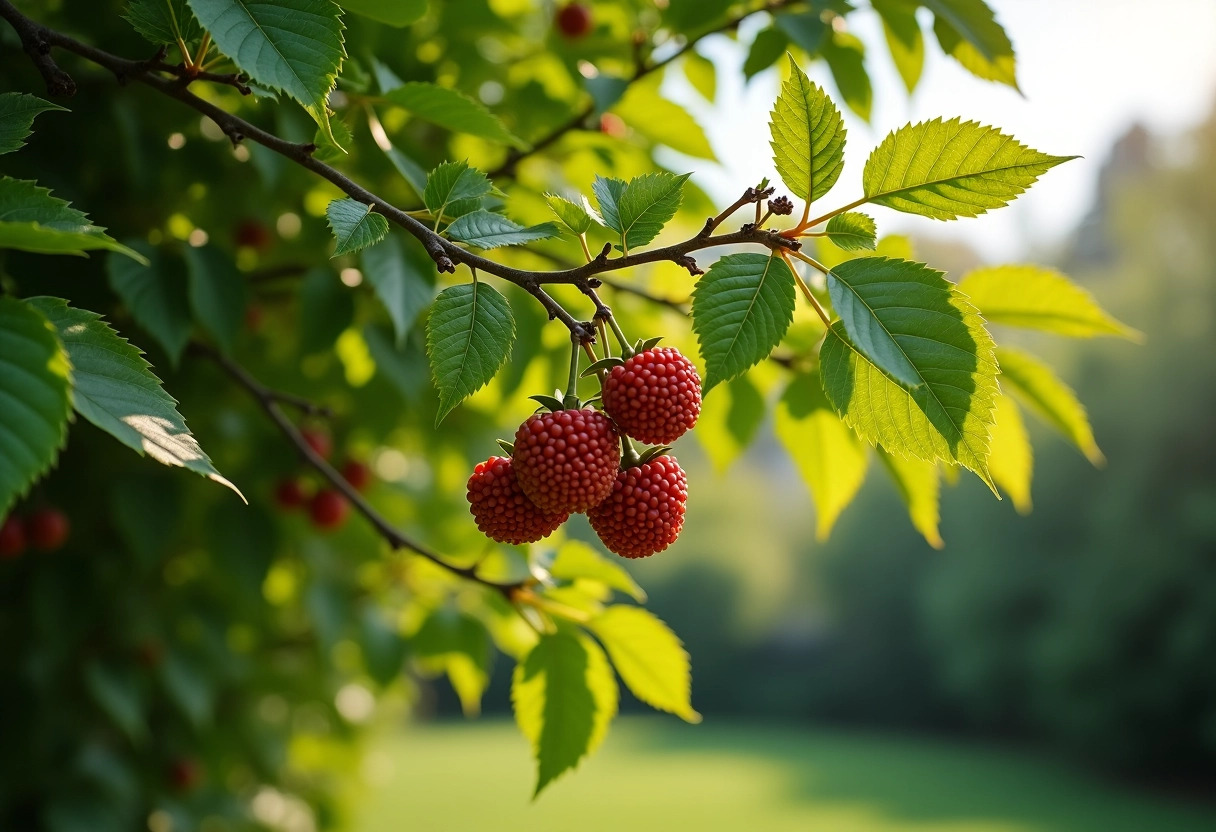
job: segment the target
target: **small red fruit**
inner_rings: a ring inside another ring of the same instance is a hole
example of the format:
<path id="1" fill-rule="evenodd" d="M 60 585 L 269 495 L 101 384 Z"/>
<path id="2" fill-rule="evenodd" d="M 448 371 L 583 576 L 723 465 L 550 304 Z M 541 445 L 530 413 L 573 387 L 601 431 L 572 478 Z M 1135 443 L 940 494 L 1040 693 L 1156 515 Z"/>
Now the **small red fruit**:
<path id="1" fill-rule="evenodd" d="M 568 513 L 544 513 L 526 496 L 518 484 L 512 458 L 492 457 L 477 465 L 467 484 L 467 496 L 472 514 L 479 529 L 492 540 L 516 545 L 536 541 L 549 536 L 569 517 Z"/>
<path id="2" fill-rule="evenodd" d="M 555 19 L 557 28 L 564 37 L 571 39 L 577 39 L 585 36 L 593 30 L 593 19 L 590 9 L 582 3 L 574 2 L 566 5 L 559 9 Z"/>
<path id="3" fill-rule="evenodd" d="M 332 441 L 328 433 L 316 428 L 306 428 L 301 431 L 301 435 L 304 440 L 315 453 L 324 459 L 328 459 L 332 453 L 333 448 Z"/>
<path id="4" fill-rule="evenodd" d="M 600 119 L 600 132 L 610 137 L 620 139 L 625 137 L 628 133 L 628 128 L 625 122 L 617 115 L 610 113 L 603 113 Z"/>
<path id="5" fill-rule="evenodd" d="M 273 237 L 267 226 L 258 220 L 250 219 L 243 219 L 236 226 L 233 233 L 235 242 L 238 247 L 245 247 L 252 248 L 260 252 L 269 248 L 273 242 Z"/>
<path id="6" fill-rule="evenodd" d="M 614 367 L 604 383 L 603 394 L 604 410 L 627 436 L 650 445 L 666 445 L 672 443 L 696 424 L 701 408 L 701 381 L 692 363 L 675 348 L 653 348 L 631 356 L 623 366 Z"/>
<path id="7" fill-rule="evenodd" d="M 284 510 L 293 510 L 304 506 L 308 501 L 308 494 L 302 481 L 297 478 L 288 478 L 280 481 L 275 487 L 274 498 L 277 505 Z"/>
<path id="8" fill-rule="evenodd" d="M 350 507 L 346 498 L 337 491 L 326 489 L 320 491 L 314 496 L 309 504 L 309 512 L 311 520 L 316 527 L 323 530 L 332 530 L 341 526 L 349 516 Z"/>
<path id="9" fill-rule="evenodd" d="M 57 508 L 49 507 L 39 509 L 30 514 L 25 523 L 25 529 L 29 542 L 34 548 L 44 551 L 52 551 L 60 548 L 68 538 L 70 530 L 70 524 L 66 515 Z"/>
<path id="10" fill-rule="evenodd" d="M 0 558 L 14 558 L 22 554 L 26 546 L 26 534 L 25 525 L 20 518 L 14 515 L 5 519 L 0 529 Z"/>
<path id="11" fill-rule="evenodd" d="M 348 483 L 358 491 L 362 492 L 371 484 L 372 476 L 370 468 L 363 462 L 356 460 L 348 460 L 341 470 L 342 476 L 346 479 Z"/>
<path id="12" fill-rule="evenodd" d="M 607 499 L 588 513 L 590 525 L 610 551 L 627 558 L 647 557 L 665 549 L 678 538 L 684 520 L 687 497 L 687 478 L 674 457 L 663 455 L 644 464 L 620 472 Z"/>
<path id="13" fill-rule="evenodd" d="M 189 791 L 196 787 L 202 779 L 202 770 L 196 761 L 190 758 L 181 758 L 172 762 L 169 772 L 170 781 L 175 788 L 182 791 Z"/>
<path id="14" fill-rule="evenodd" d="M 616 429 L 607 415 L 591 409 L 569 409 L 533 415 L 522 424 L 516 433 L 513 457 L 515 474 L 524 493 L 543 511 L 551 513 L 584 512 L 601 502 L 612 489 L 620 461 L 620 444 Z"/>

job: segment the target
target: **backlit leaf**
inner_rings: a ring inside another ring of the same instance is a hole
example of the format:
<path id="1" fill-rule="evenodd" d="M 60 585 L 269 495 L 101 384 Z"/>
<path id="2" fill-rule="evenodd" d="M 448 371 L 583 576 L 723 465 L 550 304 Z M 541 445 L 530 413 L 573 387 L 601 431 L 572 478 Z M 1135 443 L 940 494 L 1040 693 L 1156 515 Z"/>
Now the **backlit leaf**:
<path id="1" fill-rule="evenodd" d="M 981 268 L 967 274 L 959 284 L 959 290 L 965 292 L 990 323 L 1041 330 L 1067 336 L 1085 338 L 1104 335 L 1123 337 L 1135 341 L 1142 341 L 1142 335 L 1113 318 L 1101 308 L 1090 293 L 1056 270 L 1034 265 L 1007 265 Z"/>
<path id="2" fill-rule="evenodd" d="M 846 32 L 833 32 L 821 49 L 822 54 L 828 65 L 841 96 L 850 110 L 867 122 L 870 118 L 873 96 L 872 86 L 864 64 L 865 47 L 863 43 L 856 37 Z"/>
<path id="3" fill-rule="evenodd" d="M 1012 45 L 1005 31 L 995 19 L 994 13 L 983 0 L 922 0 L 922 5 L 932 10 L 935 16 L 934 33 L 943 51 L 958 60 L 961 65 L 976 76 L 986 80 L 998 81 L 1017 89 L 1016 62 Z"/>
<path id="4" fill-rule="evenodd" d="M 902 211 L 944 220 L 976 216 L 1007 204 L 1023 192 L 1052 167 L 1076 157 L 1051 156 L 1030 148 L 997 129 L 955 118 L 945 121 L 938 119 L 906 126 L 888 135 L 867 160 L 863 173 L 863 185 L 867 201 Z"/>
<path id="5" fill-rule="evenodd" d="M 124 17 L 138 33 L 151 43 L 157 45 L 175 45 L 179 38 L 188 45 L 196 43 L 202 34 L 198 22 L 189 8 L 186 0 L 130 0 Z"/>
<path id="6" fill-rule="evenodd" d="M 423 195 L 424 204 L 434 217 L 452 217 L 469 212 L 465 210 L 454 210 L 454 206 L 466 206 L 471 210 L 476 210 L 482 199 L 493 191 L 493 187 L 488 178 L 480 171 L 469 167 L 465 161 L 458 162 L 444 162 L 431 171 L 427 177 Z"/>
<path id="7" fill-rule="evenodd" d="M 462 133 L 527 150 L 528 145 L 508 131 L 500 120 L 482 104 L 457 90 L 429 83 L 416 81 L 406 83 L 385 93 L 385 100 L 408 111 L 416 117 L 456 133 Z"/>
<path id="8" fill-rule="evenodd" d="M 795 376 L 786 389 L 776 409 L 774 432 L 793 460 L 814 501 L 816 510 L 816 539 L 822 541 L 827 539 L 839 515 L 854 498 L 864 481 L 868 464 L 868 450 L 852 430 L 841 421 L 826 398 L 819 375 L 815 373 Z"/>
<path id="9" fill-rule="evenodd" d="M 516 720 L 521 731 L 531 742 L 537 762 L 537 783 L 534 796 L 559 775 L 574 767 L 601 743 L 617 710 L 619 691 L 609 663 L 600 647 L 586 635 L 562 629 L 553 634 L 542 635 L 530 652 L 517 664 L 513 675 L 512 698 Z"/>
<path id="10" fill-rule="evenodd" d="M 528 227 L 520 226 L 502 215 L 484 210 L 479 210 L 461 216 L 449 225 L 445 232 L 451 239 L 469 244 L 483 249 L 491 249 L 502 246 L 519 245 L 537 240 L 550 238 L 560 234 L 556 224 L 548 222 Z"/>
<path id="11" fill-rule="evenodd" d="M 844 163 L 845 130 L 838 110 L 824 91 L 811 82 L 790 56 L 790 76 L 785 83 L 770 115 L 770 130 L 774 164 L 787 188 L 798 198 L 812 202 L 825 196 L 838 179 Z"/>
<path id="12" fill-rule="evenodd" d="M 916 459 L 901 458 L 886 451 L 879 447 L 878 454 L 881 462 L 894 483 L 901 498 L 907 507 L 912 524 L 930 545 L 937 549 L 943 548 L 944 544 L 939 532 L 940 516 L 940 476 L 937 464 Z"/>
<path id="13" fill-rule="evenodd" d="M 919 81 L 923 69 L 925 53 L 923 34 L 916 18 L 916 5 L 906 0 L 871 0 L 871 4 L 882 20 L 887 46 L 892 59 L 909 93 L 913 92 Z"/>
<path id="14" fill-rule="evenodd" d="M 754 39 L 744 63 L 743 68 L 745 79 L 749 80 L 755 75 L 773 65 L 786 51 L 789 45 L 789 39 L 781 30 L 775 27 L 769 27 L 758 32 Z"/>
<path id="15" fill-rule="evenodd" d="M 684 107 L 664 97 L 660 91 L 661 74 L 653 73 L 647 79 L 629 84 L 622 98 L 612 109 L 618 116 L 636 132 L 650 140 L 692 157 L 716 161 L 716 157 L 703 129 Z"/>
<path id="16" fill-rule="evenodd" d="M 621 192 L 616 206 L 619 228 L 613 228 L 622 235 L 625 252 L 650 243 L 674 216 L 680 205 L 683 186 L 689 175 L 676 175 L 665 172 L 655 172 L 638 177 L 630 181 Z M 609 219 L 605 213 L 605 223 Z"/>
<path id="17" fill-rule="evenodd" d="M 645 609 L 633 606 L 616 605 L 607 608 L 587 625 L 605 647 L 617 672 L 633 694 L 640 700 L 659 710 L 672 713 L 691 723 L 701 722 L 701 716 L 691 706 L 691 670 L 689 657 L 678 637 L 661 620 Z"/>
<path id="18" fill-rule="evenodd" d="M 108 250 L 120 253 L 138 262 L 145 262 L 141 254 L 119 243 L 105 233 L 105 229 L 92 224 L 84 213 L 74 208 L 67 202 L 51 195 L 49 190 L 38 186 L 36 182 L 3 177 L 0 181 L 0 249 L 8 248 L 43 254 L 65 254 L 82 255 L 89 250 Z"/>
<path id="19" fill-rule="evenodd" d="M 992 429 L 989 463 L 993 479 L 1010 497 L 1016 510 L 1021 514 L 1029 514 L 1032 508 L 1031 489 L 1033 470 L 1033 453 L 1028 434 L 1018 406 L 1010 395 L 1004 394 L 997 398 L 994 414 L 995 423 Z"/>
<path id="20" fill-rule="evenodd" d="M 589 545 L 580 541 L 568 541 L 561 546 L 548 570 L 555 579 L 578 580 L 584 579 L 598 581 L 611 588 L 626 593 L 639 602 L 646 601 L 646 594 L 617 559 L 608 559 L 602 556 Z"/>
<path id="21" fill-rule="evenodd" d="M 847 251 L 866 250 L 873 250 L 877 248 L 876 227 L 874 220 L 866 214 L 858 212 L 845 212 L 830 218 L 824 231 L 828 239 L 836 246 Z"/>
<path id="22" fill-rule="evenodd" d="M 1105 465 L 1105 458 L 1095 441 L 1086 411 L 1071 388 L 1058 378 L 1051 369 L 1036 358 L 1018 350 L 1003 347 L 997 349 L 996 356 L 1001 368 L 1001 381 L 1007 391 L 1029 407 L 1076 446 L 1093 465 L 1100 466 Z"/>
<path id="23" fill-rule="evenodd" d="M 545 194 L 545 199 L 553 212 L 567 229 L 576 235 L 584 234 L 591 228 L 593 224 L 600 221 L 598 217 L 585 198 L 580 196 L 581 202 L 576 202 L 555 194 Z"/>

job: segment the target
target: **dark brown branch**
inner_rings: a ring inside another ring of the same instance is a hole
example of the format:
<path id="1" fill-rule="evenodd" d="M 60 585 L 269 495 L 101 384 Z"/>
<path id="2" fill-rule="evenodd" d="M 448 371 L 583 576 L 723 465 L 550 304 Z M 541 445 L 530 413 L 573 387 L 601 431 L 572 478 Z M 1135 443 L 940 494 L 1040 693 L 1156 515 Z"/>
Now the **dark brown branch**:
<path id="1" fill-rule="evenodd" d="M 656 63 L 647 63 L 641 58 L 640 42 L 634 41 L 635 57 L 635 71 L 627 80 L 627 84 L 631 84 L 663 68 L 692 50 L 703 39 L 711 35 L 733 30 L 748 17 L 761 12 L 771 12 L 798 0 L 770 0 L 759 7 L 743 12 L 721 24 L 692 37 L 674 52 Z M 512 150 L 501 164 L 489 173 L 490 178 L 513 176 L 519 162 L 548 148 L 568 133 L 584 128 L 587 120 L 595 114 L 594 101 L 580 110 L 577 114 L 536 141 L 527 150 Z"/>
<path id="2" fill-rule="evenodd" d="M 231 86 L 243 95 L 249 95 L 253 92 L 247 83 L 248 78 L 240 73 L 215 73 L 187 67 L 184 63 L 172 64 L 157 59 L 149 68 L 172 74 L 178 77 L 185 87 L 195 80 L 206 81 Z"/>
<path id="3" fill-rule="evenodd" d="M 51 44 L 46 36 L 46 29 L 23 15 L 7 0 L 0 0 L 0 15 L 10 23 L 21 40 L 24 50 L 29 56 L 44 80 L 50 97 L 70 97 L 76 93 L 76 85 L 71 76 L 59 67 L 50 54 Z"/>
<path id="4" fill-rule="evenodd" d="M 285 394 L 270 389 L 263 385 L 239 364 L 210 347 L 197 343 L 192 345 L 193 350 L 215 362 L 250 394 L 297 450 L 305 462 L 316 470 L 351 503 L 389 544 L 392 548 L 408 550 L 425 558 L 454 574 L 497 591 L 509 598 L 524 582 L 498 583 L 479 576 L 475 567 L 462 567 L 450 563 L 432 550 L 397 530 L 335 469 L 313 449 L 279 406 Z"/>

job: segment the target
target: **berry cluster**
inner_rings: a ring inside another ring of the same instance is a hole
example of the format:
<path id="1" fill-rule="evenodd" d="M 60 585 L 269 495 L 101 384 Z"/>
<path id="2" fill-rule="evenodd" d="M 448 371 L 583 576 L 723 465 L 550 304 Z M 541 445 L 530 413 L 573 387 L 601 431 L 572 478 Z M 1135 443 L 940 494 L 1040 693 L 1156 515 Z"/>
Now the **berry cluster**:
<path id="1" fill-rule="evenodd" d="M 628 438 L 659 446 L 672 442 L 696 424 L 701 404 L 701 381 L 692 363 L 675 349 L 650 347 L 624 360 L 605 360 L 614 365 L 602 383 L 602 411 L 539 396 L 551 407 L 528 418 L 517 430 L 510 457 L 492 457 L 478 465 L 469 479 L 467 497 L 478 528 L 494 541 L 515 544 L 534 542 L 550 535 L 573 513 L 585 513 L 607 549 L 627 558 L 645 557 L 666 549 L 681 532 L 687 498 L 687 478 L 674 457 L 666 455 L 666 447 L 653 448 L 639 457 L 628 444 Z M 622 437 L 627 447 L 622 468 Z"/>
<path id="2" fill-rule="evenodd" d="M 7 517 L 0 526 L 0 558 L 14 558 L 20 555 L 28 548 L 48 552 L 57 550 L 65 544 L 70 534 L 70 523 L 66 514 L 57 507 L 47 506 L 36 509 L 23 517 L 14 514 Z"/>
<path id="3" fill-rule="evenodd" d="M 322 531 L 334 531 L 345 523 L 350 513 L 350 503 L 337 489 L 325 487 L 313 490 L 305 478 L 298 476 L 281 479 L 274 488 L 274 502 L 285 511 L 306 509 L 313 526 Z M 361 493 L 371 485 L 372 475 L 370 468 L 363 462 L 349 458 L 339 471 L 351 486 Z M 328 460 L 333 451 L 333 443 L 328 433 L 315 428 L 307 428 L 300 432 L 305 442 L 320 458 Z"/>

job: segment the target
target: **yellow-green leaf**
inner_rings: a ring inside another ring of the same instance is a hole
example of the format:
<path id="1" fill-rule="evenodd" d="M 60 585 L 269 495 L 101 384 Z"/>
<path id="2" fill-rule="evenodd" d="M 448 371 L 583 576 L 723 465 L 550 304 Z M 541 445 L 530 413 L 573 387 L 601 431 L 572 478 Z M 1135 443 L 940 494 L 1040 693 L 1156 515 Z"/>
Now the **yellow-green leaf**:
<path id="1" fill-rule="evenodd" d="M 1091 294 L 1058 271 L 1037 265 L 1005 265 L 978 269 L 967 274 L 959 284 L 959 289 L 967 295 L 990 323 L 1041 330 L 1067 336 L 1083 338 L 1105 335 L 1122 337 L 1135 341 L 1143 340 L 1141 333 L 1121 323 L 1102 309 Z"/>
<path id="2" fill-rule="evenodd" d="M 912 524 L 930 545 L 937 549 L 943 548 L 944 542 L 939 532 L 940 516 L 940 476 L 937 464 L 915 459 L 900 458 L 879 448 L 878 453 L 885 469 L 891 477 L 902 499 L 907 507 Z"/>
<path id="3" fill-rule="evenodd" d="M 559 549 L 553 562 L 547 569 L 554 578 L 573 580 L 587 579 L 597 581 L 611 588 L 627 593 L 640 603 L 646 601 L 646 594 L 617 559 L 611 560 L 603 557 L 589 545 L 580 541 L 568 541 Z"/>
<path id="4" fill-rule="evenodd" d="M 813 202 L 825 196 L 838 179 L 844 164 L 844 149 L 846 134 L 839 111 L 824 91 L 812 82 L 790 55 L 790 75 L 785 83 L 770 115 L 771 144 L 774 164 L 787 188 L 798 198 Z"/>
<path id="5" fill-rule="evenodd" d="M 868 451 L 855 433 L 845 425 L 833 410 L 824 393 L 818 373 L 797 375 L 786 389 L 777 407 L 775 418 L 775 433 L 791 457 L 812 495 L 816 509 L 816 538 L 821 541 L 827 539 L 840 513 L 853 500 L 864 481 L 868 462 Z"/>
<path id="6" fill-rule="evenodd" d="M 607 650 L 617 671 L 632 693 L 640 700 L 659 710 L 672 713 L 689 722 L 700 722 L 701 716 L 691 706 L 691 671 L 689 657 L 678 637 L 660 620 L 645 608 L 617 605 L 608 608 L 588 625 Z"/>
<path id="7" fill-rule="evenodd" d="M 1009 495 L 1018 513 L 1026 515 L 1032 510 L 1031 487 L 1033 472 L 1033 453 L 1028 434 L 1018 405 L 1007 393 L 997 398 L 994 414 L 996 420 L 992 430 L 989 464 L 994 481 Z"/>
<path id="8" fill-rule="evenodd" d="M 1073 443 L 1095 467 L 1105 465 L 1105 458 L 1096 443 L 1085 409 L 1072 389 L 1057 377 L 1051 368 L 1026 353 L 1010 348 L 998 348 L 995 354 L 1001 369 L 1002 384 L 1020 400 Z"/>

